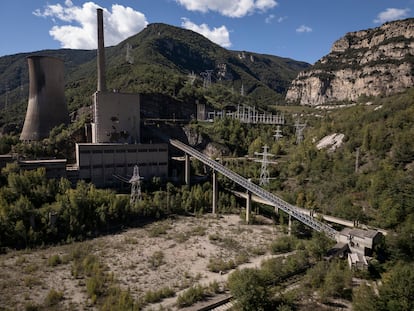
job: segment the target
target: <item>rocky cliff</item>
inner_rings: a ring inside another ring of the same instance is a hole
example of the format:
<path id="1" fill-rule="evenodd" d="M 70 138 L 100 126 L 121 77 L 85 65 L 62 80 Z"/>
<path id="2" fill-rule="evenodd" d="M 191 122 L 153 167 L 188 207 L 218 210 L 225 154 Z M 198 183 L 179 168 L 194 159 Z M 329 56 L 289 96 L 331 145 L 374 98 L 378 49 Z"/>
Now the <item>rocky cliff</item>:
<path id="1" fill-rule="evenodd" d="M 313 106 L 343 101 L 356 101 L 361 96 L 368 96 L 389 95 L 403 90 L 414 85 L 414 18 L 386 23 L 377 28 L 348 33 L 334 43 L 329 54 L 320 59 L 314 66 L 300 73 L 292 83 L 285 98 L 289 102 Z"/>

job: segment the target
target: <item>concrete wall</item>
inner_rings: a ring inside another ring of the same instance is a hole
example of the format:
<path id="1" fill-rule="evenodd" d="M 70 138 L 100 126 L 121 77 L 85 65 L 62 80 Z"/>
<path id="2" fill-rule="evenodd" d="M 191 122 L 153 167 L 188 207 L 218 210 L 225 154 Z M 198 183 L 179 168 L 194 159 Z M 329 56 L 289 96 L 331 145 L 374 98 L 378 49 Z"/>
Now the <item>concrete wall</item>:
<path id="1" fill-rule="evenodd" d="M 94 119 L 94 123 L 92 125 L 92 143 L 136 143 L 140 142 L 140 94 L 134 94 L 111 92 L 97 92 L 93 95 L 94 109 L 93 115 Z"/>
<path id="2" fill-rule="evenodd" d="M 164 177 L 168 176 L 168 144 L 113 144 L 108 143 L 104 144 L 76 144 L 76 161 L 79 172 L 79 179 L 93 182 L 97 187 L 115 187 L 122 184 L 114 175 L 120 176 L 128 179 L 133 175 L 133 166 L 138 165 L 140 170 L 140 175 L 146 179 L 150 179 L 155 176 Z"/>
<path id="3" fill-rule="evenodd" d="M 64 95 L 64 65 L 62 60 L 53 57 L 39 56 L 32 56 L 28 58 L 30 86 L 29 87 L 29 97 L 27 110 L 24 124 L 20 139 L 24 141 L 37 141 L 48 137 L 51 129 L 61 124 L 69 124 L 69 115 Z"/>
<path id="4" fill-rule="evenodd" d="M 18 161 L 19 167 L 23 170 L 34 170 L 38 168 L 45 168 L 47 178 L 53 178 L 58 179 L 67 177 L 66 173 L 66 169 L 67 159 L 46 159 L 44 160 L 22 160 Z"/>
<path id="5" fill-rule="evenodd" d="M 174 99 L 174 98 L 161 94 L 141 94 L 141 114 L 142 118 L 153 118 L 170 119 L 174 118 L 179 119 L 190 120 L 197 117 L 197 109 L 196 104 L 182 102 Z"/>

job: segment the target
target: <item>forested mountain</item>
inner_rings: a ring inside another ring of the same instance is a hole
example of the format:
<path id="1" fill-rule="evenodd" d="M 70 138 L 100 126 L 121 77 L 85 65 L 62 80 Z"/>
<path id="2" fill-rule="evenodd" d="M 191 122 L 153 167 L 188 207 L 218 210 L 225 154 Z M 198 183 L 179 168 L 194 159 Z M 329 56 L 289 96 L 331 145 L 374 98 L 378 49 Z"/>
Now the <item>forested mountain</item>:
<path id="1" fill-rule="evenodd" d="M 116 89 L 125 92 L 160 93 L 186 101 L 194 101 L 199 95 L 188 92 L 188 83 L 199 87 L 203 85 L 203 72 L 211 71 L 211 83 L 226 89 L 228 93 L 240 94 L 242 88 L 249 99 L 256 105 L 266 105 L 282 101 L 290 83 L 300 71 L 308 67 L 307 63 L 279 57 L 248 52 L 242 52 L 226 50 L 197 33 L 164 24 L 150 24 L 147 28 L 117 45 L 106 48 L 107 84 L 109 89 Z M 0 58 L 0 107 L 7 107 L 4 112 L 2 124 L 13 122 L 21 124 L 24 117 L 24 110 L 27 103 L 28 89 L 28 71 L 26 57 L 32 55 L 44 55 L 53 56 L 63 59 L 65 64 L 66 96 L 70 110 L 89 105 L 91 94 L 96 90 L 96 50 L 78 50 L 60 49 L 18 54 Z"/>

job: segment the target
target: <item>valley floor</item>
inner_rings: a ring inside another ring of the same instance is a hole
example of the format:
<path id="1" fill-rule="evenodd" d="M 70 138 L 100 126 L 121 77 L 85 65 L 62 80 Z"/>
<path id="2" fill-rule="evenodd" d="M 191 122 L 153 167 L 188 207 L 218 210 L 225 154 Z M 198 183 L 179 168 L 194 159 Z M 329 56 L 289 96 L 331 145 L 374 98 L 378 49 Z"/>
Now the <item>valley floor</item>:
<path id="1" fill-rule="evenodd" d="M 94 310 L 95 308 L 87 293 L 85 279 L 75 278 L 72 273 L 73 263 L 65 260 L 77 246 L 88 250 L 97 256 L 118 285 L 123 289 L 129 289 L 132 296 L 137 300 L 150 290 L 154 291 L 167 286 L 177 292 L 175 297 L 165 299 L 162 303 L 164 307 L 173 309 L 177 294 L 195 284 L 207 285 L 214 281 L 219 283 L 226 281 L 228 273 L 212 273 L 208 267 L 210 260 L 220 258 L 226 261 L 231 260 L 240 261 L 240 254 L 244 254 L 244 265 L 259 267 L 261 261 L 268 256 L 268 246 L 277 235 L 276 227 L 270 224 L 254 225 L 243 225 L 239 215 L 227 215 L 216 217 L 206 215 L 202 217 L 177 217 L 150 224 L 142 228 L 129 229 L 121 233 L 100 237 L 89 241 L 35 250 L 13 251 L 0 256 L 0 308 L 23 310 L 29 305 L 44 305 L 48 295 L 52 289 L 63 295 L 59 303 L 60 309 L 81 310 Z M 51 257 L 57 255 L 62 259 L 62 264 L 50 265 Z M 158 309 L 160 305 L 156 304 L 146 308 Z"/>

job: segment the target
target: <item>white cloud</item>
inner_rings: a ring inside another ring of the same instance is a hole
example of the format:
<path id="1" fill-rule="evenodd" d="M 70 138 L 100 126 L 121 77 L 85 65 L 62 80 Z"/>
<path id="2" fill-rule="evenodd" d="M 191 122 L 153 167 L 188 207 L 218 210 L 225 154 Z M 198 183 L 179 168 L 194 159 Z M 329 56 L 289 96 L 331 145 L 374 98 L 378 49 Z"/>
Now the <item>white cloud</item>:
<path id="1" fill-rule="evenodd" d="M 305 25 L 302 25 L 296 29 L 296 32 L 301 33 L 307 33 L 312 32 L 312 28 L 309 27 Z"/>
<path id="2" fill-rule="evenodd" d="M 205 13 L 209 11 L 217 12 L 223 16 L 239 18 L 255 12 L 255 11 L 264 12 L 278 5 L 275 0 L 176 0 L 176 2 L 183 6 L 188 10 L 193 11 L 199 11 Z"/>
<path id="3" fill-rule="evenodd" d="M 228 48 L 231 46 L 229 31 L 227 29 L 224 25 L 218 28 L 215 27 L 211 30 L 207 24 L 197 25 L 186 18 L 182 18 L 182 27 L 186 29 L 194 31 L 204 36 L 215 43 L 223 47 Z"/>
<path id="4" fill-rule="evenodd" d="M 40 17 L 51 18 L 56 24 L 58 20 L 66 25 L 56 25 L 52 27 L 49 33 L 54 39 L 60 42 L 63 48 L 84 49 L 95 49 L 97 45 L 96 14 L 96 9 L 101 7 L 93 2 L 86 2 L 81 6 L 74 6 L 71 0 L 65 0 L 65 5 L 58 4 L 54 5 L 47 5 L 42 12 L 39 8 L 32 13 Z M 144 14 L 122 5 L 115 4 L 110 8 L 113 11 L 103 8 L 105 45 L 108 46 L 117 44 L 121 41 L 141 31 L 148 23 Z"/>
<path id="5" fill-rule="evenodd" d="M 266 17 L 265 22 L 265 23 L 269 24 L 273 22 L 272 21 L 275 17 L 275 15 L 274 14 L 270 14 L 270 15 Z"/>
<path id="6" fill-rule="evenodd" d="M 374 21 L 374 23 L 384 23 L 388 21 L 391 21 L 405 18 L 407 17 L 410 10 L 409 8 L 403 9 L 392 8 L 388 8 L 384 11 L 379 13 Z"/>
<path id="7" fill-rule="evenodd" d="M 279 17 L 277 21 L 279 22 L 277 23 L 281 23 L 289 17 L 286 16 L 281 16 L 283 17 Z"/>

